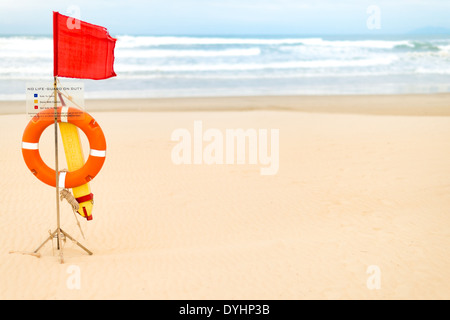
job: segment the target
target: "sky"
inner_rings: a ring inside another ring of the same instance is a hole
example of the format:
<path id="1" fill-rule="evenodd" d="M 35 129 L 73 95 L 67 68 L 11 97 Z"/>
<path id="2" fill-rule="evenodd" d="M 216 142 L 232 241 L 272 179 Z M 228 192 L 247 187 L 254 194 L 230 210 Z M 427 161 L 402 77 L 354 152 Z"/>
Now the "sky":
<path id="1" fill-rule="evenodd" d="M 82 20 L 107 27 L 111 35 L 288 35 L 377 34 L 401 34 L 425 27 L 450 28 L 450 0 L 220 0 L 64 0 L 0 0 L 0 35 L 52 35 L 52 11 L 58 11 L 62 14 L 74 16 Z M 367 22 L 375 17 L 379 23 L 377 28 L 369 28 Z"/>

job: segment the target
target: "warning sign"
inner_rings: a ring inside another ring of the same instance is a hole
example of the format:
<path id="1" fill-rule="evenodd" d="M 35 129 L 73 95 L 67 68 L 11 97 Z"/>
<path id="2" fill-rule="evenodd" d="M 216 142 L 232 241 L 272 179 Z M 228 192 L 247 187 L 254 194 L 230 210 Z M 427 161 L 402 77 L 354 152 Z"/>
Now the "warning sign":
<path id="1" fill-rule="evenodd" d="M 26 108 L 27 114 L 31 117 L 33 117 L 42 111 L 54 108 L 55 94 L 54 86 L 53 82 L 39 81 L 41 82 L 32 82 L 26 84 Z M 72 82 L 74 83 L 69 83 L 59 84 L 57 88 L 56 100 L 58 107 L 65 106 L 73 108 L 77 108 L 84 111 L 84 83 Z"/>

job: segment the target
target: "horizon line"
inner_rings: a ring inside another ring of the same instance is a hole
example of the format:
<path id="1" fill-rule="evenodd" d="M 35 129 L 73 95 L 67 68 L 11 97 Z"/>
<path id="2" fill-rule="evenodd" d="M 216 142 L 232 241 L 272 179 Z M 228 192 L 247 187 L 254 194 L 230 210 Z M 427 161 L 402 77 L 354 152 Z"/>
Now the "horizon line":
<path id="1" fill-rule="evenodd" d="M 111 36 L 118 36 L 153 37 L 306 37 L 341 36 L 366 36 L 371 37 L 394 36 L 450 36 L 450 29 L 447 33 L 428 33 L 414 32 L 392 33 L 284 33 L 272 34 L 256 33 L 252 34 L 236 33 L 219 33 L 215 34 L 193 33 L 188 34 L 166 33 L 132 33 L 116 34 Z M 24 37 L 28 36 L 41 37 L 53 37 L 51 33 L 46 34 L 40 33 L 0 33 L 0 37 Z"/>

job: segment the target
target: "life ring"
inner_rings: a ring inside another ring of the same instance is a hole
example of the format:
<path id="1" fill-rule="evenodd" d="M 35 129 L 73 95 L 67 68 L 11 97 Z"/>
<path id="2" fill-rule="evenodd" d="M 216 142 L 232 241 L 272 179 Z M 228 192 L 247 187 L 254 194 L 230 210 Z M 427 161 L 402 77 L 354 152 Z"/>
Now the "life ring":
<path id="1" fill-rule="evenodd" d="M 76 126 L 84 132 L 88 139 L 90 146 L 90 152 L 89 157 L 84 166 L 78 170 L 71 172 L 59 171 L 59 188 L 75 188 L 83 185 L 95 178 L 103 166 L 106 158 L 106 139 L 100 126 L 92 116 L 76 108 L 64 107 L 59 107 L 57 111 L 58 116 L 57 121 L 70 123 Z M 45 164 L 40 155 L 39 150 L 39 142 L 42 134 L 46 128 L 55 123 L 54 108 L 42 111 L 32 118 L 24 132 L 22 142 L 22 153 L 26 164 L 29 169 L 39 180 L 52 187 L 56 187 L 56 172 Z"/>

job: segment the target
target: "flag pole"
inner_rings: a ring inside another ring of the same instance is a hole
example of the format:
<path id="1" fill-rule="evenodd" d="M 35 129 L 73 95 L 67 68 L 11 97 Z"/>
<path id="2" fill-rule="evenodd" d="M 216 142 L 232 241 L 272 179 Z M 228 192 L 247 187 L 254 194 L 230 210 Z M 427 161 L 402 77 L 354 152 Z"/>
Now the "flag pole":
<path id="1" fill-rule="evenodd" d="M 56 200 L 57 228 L 56 232 L 57 238 L 57 248 L 60 252 L 61 263 L 63 262 L 61 246 L 61 237 L 60 214 L 59 187 L 59 163 L 58 132 L 58 121 L 57 90 L 57 78 L 58 72 L 57 68 L 58 64 L 58 56 L 57 52 L 58 48 L 58 29 L 57 12 L 53 12 L 53 30 L 54 67 L 54 124 L 55 146 L 55 178 Z"/>
<path id="2" fill-rule="evenodd" d="M 58 56 L 57 52 L 58 44 L 58 31 L 57 14 L 55 11 L 53 14 L 53 27 L 54 49 L 54 117 L 54 124 L 55 146 L 55 170 L 56 174 L 55 177 L 56 199 L 57 228 L 56 232 L 57 240 L 57 248 L 60 252 L 61 264 L 63 261 L 61 246 L 61 236 L 60 213 L 59 188 L 59 163 L 58 132 L 58 115 L 57 108 L 58 110 L 57 101 L 57 76 L 58 72 L 57 68 L 58 64 Z"/>
<path id="3" fill-rule="evenodd" d="M 55 146 L 55 171 L 56 173 L 55 178 L 56 196 L 57 230 L 57 249 L 61 251 L 61 235 L 60 216 L 59 185 L 59 159 L 58 154 L 59 156 L 58 137 L 58 117 L 57 94 L 57 78 L 58 77 L 54 76 L 54 124 Z"/>

